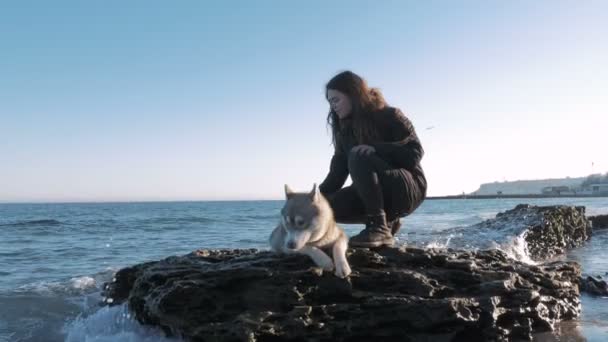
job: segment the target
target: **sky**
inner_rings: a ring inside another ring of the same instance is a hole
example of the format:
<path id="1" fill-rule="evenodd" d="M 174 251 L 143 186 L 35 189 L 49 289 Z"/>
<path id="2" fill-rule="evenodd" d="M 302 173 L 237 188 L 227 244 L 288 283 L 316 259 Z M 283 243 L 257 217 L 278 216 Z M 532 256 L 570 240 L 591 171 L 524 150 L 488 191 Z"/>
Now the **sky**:
<path id="1" fill-rule="evenodd" d="M 325 179 L 333 150 L 326 119 L 329 106 L 324 95 L 326 81 L 342 70 L 352 70 L 365 78 L 369 85 L 380 88 L 389 104 L 399 108 L 412 120 L 426 153 L 422 161 L 429 185 L 427 195 L 436 196 L 473 192 L 485 182 L 585 176 L 593 172 L 608 172 L 607 133 L 608 125 L 608 1 L 173 1 L 23 1 L 0 3 L 0 202 L 23 202 L 283 199 L 283 184 L 288 184 L 295 190 L 308 190 Z"/>

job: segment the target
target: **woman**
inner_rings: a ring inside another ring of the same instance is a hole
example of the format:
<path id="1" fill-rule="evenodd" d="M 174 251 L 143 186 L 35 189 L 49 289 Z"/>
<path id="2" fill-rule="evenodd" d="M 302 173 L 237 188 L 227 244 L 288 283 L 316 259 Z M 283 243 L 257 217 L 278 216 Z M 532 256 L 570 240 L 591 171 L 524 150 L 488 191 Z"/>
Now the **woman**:
<path id="1" fill-rule="evenodd" d="M 400 226 L 400 217 L 413 212 L 422 202 L 426 195 L 427 184 L 420 162 L 423 155 L 423 150 L 412 124 L 399 109 L 388 106 L 378 89 L 370 89 L 361 77 L 350 71 L 344 71 L 335 76 L 326 84 L 326 98 L 330 105 L 330 109 L 327 119 L 332 131 L 332 141 L 336 150 L 331 160 L 329 173 L 319 188 L 329 201 L 338 223 L 365 223 L 365 229 L 350 239 L 350 246 L 369 247 L 390 246 L 394 244 L 394 237 Z M 342 188 L 349 174 L 353 185 Z"/>

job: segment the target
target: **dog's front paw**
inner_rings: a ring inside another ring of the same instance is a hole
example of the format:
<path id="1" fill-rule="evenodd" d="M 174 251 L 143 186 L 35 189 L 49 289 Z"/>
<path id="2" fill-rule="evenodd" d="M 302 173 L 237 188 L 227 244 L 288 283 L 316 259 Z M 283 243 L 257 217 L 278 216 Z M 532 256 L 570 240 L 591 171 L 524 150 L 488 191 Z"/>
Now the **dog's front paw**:
<path id="1" fill-rule="evenodd" d="M 316 262 L 317 266 L 321 268 L 325 271 L 333 271 L 334 269 L 333 260 L 332 262 L 331 258 L 327 257 L 328 258 L 320 258 L 320 260 L 316 260 Z"/>
<path id="2" fill-rule="evenodd" d="M 351 273 L 352 272 L 350 267 L 348 263 L 344 262 L 338 262 L 336 265 L 335 275 L 340 278 L 344 278 L 348 277 Z"/>

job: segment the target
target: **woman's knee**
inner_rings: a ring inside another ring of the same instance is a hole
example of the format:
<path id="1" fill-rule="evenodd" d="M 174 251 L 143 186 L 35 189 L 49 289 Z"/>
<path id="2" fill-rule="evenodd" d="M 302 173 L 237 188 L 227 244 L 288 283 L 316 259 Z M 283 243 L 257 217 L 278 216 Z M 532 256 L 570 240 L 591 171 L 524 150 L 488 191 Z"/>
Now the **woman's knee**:
<path id="1" fill-rule="evenodd" d="M 371 160 L 372 155 L 368 155 L 357 152 L 355 152 L 351 150 L 348 155 L 348 162 L 349 170 L 355 170 L 360 169 L 362 165 L 366 166 L 366 168 L 370 168 Z"/>

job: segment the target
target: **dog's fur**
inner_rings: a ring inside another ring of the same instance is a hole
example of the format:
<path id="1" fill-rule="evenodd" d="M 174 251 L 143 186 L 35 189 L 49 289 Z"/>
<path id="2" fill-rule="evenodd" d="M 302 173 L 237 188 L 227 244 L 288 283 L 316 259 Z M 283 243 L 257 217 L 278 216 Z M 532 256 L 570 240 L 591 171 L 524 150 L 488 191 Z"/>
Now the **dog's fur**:
<path id="1" fill-rule="evenodd" d="M 281 221 L 271 234 L 269 241 L 272 251 L 279 253 L 299 253 L 307 255 L 320 267 L 327 271 L 335 270 L 334 274 L 342 279 L 352 273 L 345 254 L 348 246 L 348 238 L 344 231 L 336 224 L 330 205 L 314 184 L 312 191 L 308 193 L 295 193 L 285 184 L 286 202 L 281 211 Z M 334 260 L 328 256 L 323 250 L 331 251 Z"/>

